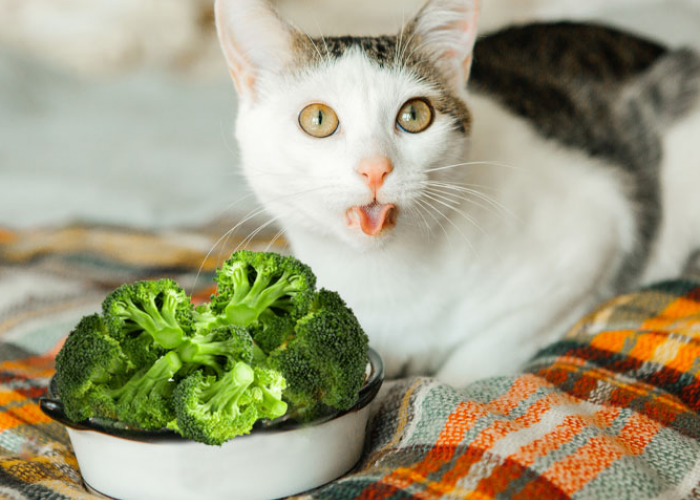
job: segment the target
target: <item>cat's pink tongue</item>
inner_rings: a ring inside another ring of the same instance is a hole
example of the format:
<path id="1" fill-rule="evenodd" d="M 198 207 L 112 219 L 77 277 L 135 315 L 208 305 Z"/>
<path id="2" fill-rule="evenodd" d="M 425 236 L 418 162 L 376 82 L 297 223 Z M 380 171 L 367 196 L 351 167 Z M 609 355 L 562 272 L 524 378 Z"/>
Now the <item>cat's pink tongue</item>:
<path id="1" fill-rule="evenodd" d="M 396 207 L 392 204 L 381 204 L 376 201 L 369 205 L 351 207 L 346 213 L 349 226 L 358 225 L 365 234 L 371 236 L 376 236 L 384 229 L 394 225 L 396 216 Z"/>

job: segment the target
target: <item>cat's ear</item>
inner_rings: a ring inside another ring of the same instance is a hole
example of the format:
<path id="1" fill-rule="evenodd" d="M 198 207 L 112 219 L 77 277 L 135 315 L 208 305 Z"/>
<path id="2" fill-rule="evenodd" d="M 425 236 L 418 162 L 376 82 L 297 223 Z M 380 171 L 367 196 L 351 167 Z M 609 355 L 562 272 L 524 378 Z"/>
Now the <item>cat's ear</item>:
<path id="1" fill-rule="evenodd" d="M 409 40 L 410 48 L 417 57 L 424 57 L 438 68 L 452 86 L 460 91 L 465 89 L 471 66 L 473 50 L 477 34 L 477 24 L 479 12 L 479 0 L 429 0 L 408 25 L 404 37 Z"/>
<path id="2" fill-rule="evenodd" d="M 221 47 L 238 92 L 243 98 L 256 99 L 256 87 L 260 79 L 268 72 L 277 72 L 293 61 L 293 43 L 295 30 L 280 18 L 267 0 L 216 0 L 215 8 L 216 26 Z"/>

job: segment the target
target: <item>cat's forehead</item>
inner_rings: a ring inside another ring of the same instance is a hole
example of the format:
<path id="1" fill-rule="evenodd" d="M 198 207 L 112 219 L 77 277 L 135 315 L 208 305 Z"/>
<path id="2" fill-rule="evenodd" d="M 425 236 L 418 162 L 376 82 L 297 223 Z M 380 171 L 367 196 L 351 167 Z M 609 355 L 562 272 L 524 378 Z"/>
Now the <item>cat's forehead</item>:
<path id="1" fill-rule="evenodd" d="M 399 45 L 399 37 L 385 35 L 374 37 L 364 37 L 346 36 L 322 38 L 318 39 L 312 41 L 317 47 L 319 43 L 329 57 L 338 59 L 352 51 L 358 51 L 362 53 L 369 59 L 373 61 L 381 67 L 393 66 L 397 66 L 402 59 L 407 54 L 401 54 Z"/>
<path id="2" fill-rule="evenodd" d="M 427 96 L 438 99 L 440 95 L 440 89 L 415 74 L 412 70 L 393 65 L 380 65 L 358 47 L 349 47 L 341 56 L 328 58 L 300 68 L 295 74 L 295 87 L 303 92 L 319 93 L 319 97 L 325 96 L 334 96 L 341 99 L 361 98 L 369 104 L 377 99 L 393 101 L 419 96 Z"/>

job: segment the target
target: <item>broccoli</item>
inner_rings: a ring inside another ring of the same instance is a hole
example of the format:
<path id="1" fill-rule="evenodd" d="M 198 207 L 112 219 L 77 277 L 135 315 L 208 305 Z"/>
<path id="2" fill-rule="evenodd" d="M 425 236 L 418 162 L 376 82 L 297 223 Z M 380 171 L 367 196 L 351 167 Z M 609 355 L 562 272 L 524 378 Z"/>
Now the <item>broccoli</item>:
<path id="1" fill-rule="evenodd" d="M 291 316 L 279 316 L 268 310 L 262 313 L 257 321 L 248 327 L 250 333 L 256 344 L 265 352 L 269 352 L 273 350 L 292 335 L 296 322 Z"/>
<path id="2" fill-rule="evenodd" d="M 219 321 L 219 319 L 211 310 L 210 303 L 201 304 L 193 309 L 193 319 L 195 332 L 203 332 L 217 326 L 225 325 L 225 321 Z"/>
<path id="3" fill-rule="evenodd" d="M 151 364 L 168 350 L 176 347 L 182 343 L 184 339 L 192 334 L 193 328 L 192 304 L 186 294 L 173 280 L 164 279 L 156 281 L 141 281 L 121 286 L 107 296 L 103 303 L 103 313 L 110 335 L 120 342 L 124 350 L 133 362 L 139 366 L 147 366 Z"/>
<path id="4" fill-rule="evenodd" d="M 175 389 L 176 384 L 173 378 L 182 367 L 182 362 L 176 352 L 171 351 L 159 359 L 149 368 L 138 372 L 122 386 L 108 391 L 116 402 L 116 410 L 118 419 L 130 425 L 149 430 L 155 430 L 163 428 L 175 418 L 171 397 Z"/>
<path id="5" fill-rule="evenodd" d="M 110 388 L 121 385 L 127 378 L 132 365 L 116 340 L 108 336 L 103 320 L 99 315 L 95 314 L 83 318 L 69 335 L 56 358 L 56 384 L 68 418 L 74 421 L 81 421 L 94 416 L 116 418 L 116 405 L 110 393 Z"/>
<path id="6" fill-rule="evenodd" d="M 250 364 L 253 359 L 253 340 L 247 330 L 241 327 L 231 326 L 224 326 L 215 328 L 202 334 L 197 334 L 186 339 L 178 348 L 178 352 L 183 362 L 189 364 L 206 366 L 212 369 L 220 376 L 225 369 L 230 369 L 236 361 L 243 361 Z"/>
<path id="7" fill-rule="evenodd" d="M 354 314 L 336 292 L 321 290 L 315 296 L 308 313 L 297 322 L 291 334 L 268 353 L 268 365 L 281 373 L 288 384 L 283 396 L 292 406 L 296 417 L 302 420 L 312 419 L 332 409 L 342 410 L 350 408 L 357 400 L 364 378 L 367 363 L 368 339 Z"/>
<path id="8" fill-rule="evenodd" d="M 104 299 L 101 315 L 85 316 L 71 333 L 56 360 L 58 391 L 69 419 L 79 421 L 92 417 L 116 418 L 129 425 L 149 430 L 169 428 L 192 440 L 219 445 L 236 436 L 249 433 L 258 420 L 279 418 L 290 409 L 292 416 L 305 422 L 331 411 L 349 409 L 356 401 L 365 375 L 368 341 L 356 318 L 337 293 L 315 289 L 315 277 L 309 268 L 294 258 L 271 253 L 242 251 L 234 253 L 216 273 L 217 289 L 210 303 L 194 307 L 184 291 L 173 280 L 141 281 L 119 287 Z"/>
<path id="9" fill-rule="evenodd" d="M 174 417 L 169 399 L 174 387 L 170 380 L 182 365 L 175 353 L 169 353 L 157 361 L 149 368 L 136 369 L 122 350 L 118 342 L 107 334 L 106 327 L 102 318 L 96 314 L 83 318 L 68 337 L 56 359 L 56 378 L 57 388 L 67 416 L 73 421 L 81 421 L 92 417 L 117 418 L 128 424 L 148 429 L 161 428 Z"/>
<path id="10" fill-rule="evenodd" d="M 179 384 L 173 397 L 177 419 L 169 425 L 187 438 L 213 445 L 219 445 L 239 435 L 248 434 L 258 419 L 273 419 L 285 414 L 287 406 L 281 399 L 281 394 L 284 384 L 282 377 L 275 371 L 255 368 L 244 362 L 240 361 L 219 378 L 213 375 L 205 375 L 200 371 L 196 371 Z"/>
<path id="11" fill-rule="evenodd" d="M 297 318 L 307 313 L 315 288 L 315 277 L 310 268 L 294 258 L 268 252 L 255 252 L 244 250 L 234 253 L 217 272 L 215 279 L 218 283 L 217 292 L 212 296 L 211 309 L 220 324 L 224 323 L 243 326 L 249 326 L 258 320 L 264 312 L 268 312 L 267 317 L 271 318 L 270 314 Z"/>

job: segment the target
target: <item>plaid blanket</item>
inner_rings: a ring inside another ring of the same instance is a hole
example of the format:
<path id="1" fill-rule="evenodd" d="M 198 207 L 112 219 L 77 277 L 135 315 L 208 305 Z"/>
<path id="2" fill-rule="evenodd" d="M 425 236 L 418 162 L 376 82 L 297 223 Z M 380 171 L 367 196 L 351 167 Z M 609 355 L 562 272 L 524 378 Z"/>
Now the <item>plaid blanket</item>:
<path id="1" fill-rule="evenodd" d="M 421 498 L 528 499 L 700 499 L 700 281 L 679 280 L 660 284 L 612 300 L 579 322 L 563 339 L 540 352 L 520 375 L 485 379 L 459 391 L 426 377 L 396 381 L 373 417 L 363 460 L 351 474 L 299 498 L 320 500 Z M 0 498 L 95 499 L 82 485 L 79 469 L 63 427 L 41 414 L 36 401 L 45 392 L 60 341 L 81 316 L 97 310 L 106 293 L 126 280 L 171 276 L 197 295 L 208 296 L 211 276 L 221 257 L 206 256 L 222 228 L 212 227 L 199 231 L 138 233 L 117 228 L 71 227 L 52 231 L 16 232 L 0 229 Z M 273 244 L 271 235 L 260 235 L 252 247 Z"/>

